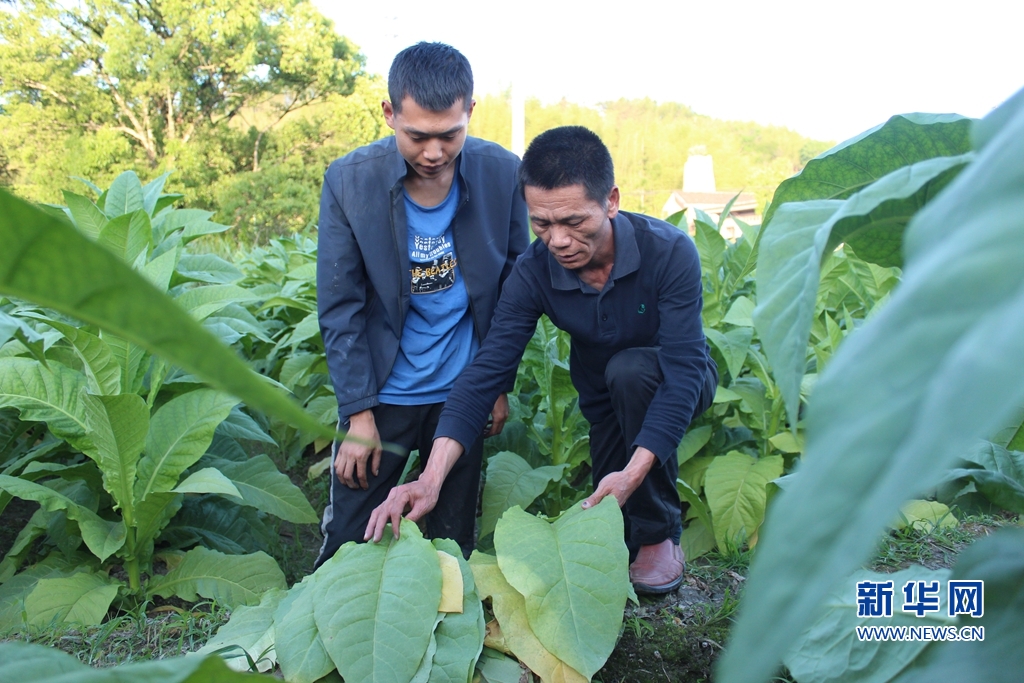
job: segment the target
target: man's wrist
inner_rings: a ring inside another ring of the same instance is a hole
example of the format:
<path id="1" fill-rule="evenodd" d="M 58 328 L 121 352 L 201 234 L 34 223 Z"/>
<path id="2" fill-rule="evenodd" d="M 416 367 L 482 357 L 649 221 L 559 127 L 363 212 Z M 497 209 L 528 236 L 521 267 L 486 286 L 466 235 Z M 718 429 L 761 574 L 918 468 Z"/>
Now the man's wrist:
<path id="1" fill-rule="evenodd" d="M 462 455 L 464 448 L 458 441 L 449 437 L 440 437 L 434 440 L 429 458 L 419 478 L 421 482 L 437 491 L 439 491 L 448 473 L 458 458 Z"/>
<path id="2" fill-rule="evenodd" d="M 653 467 L 658 460 L 656 455 L 651 451 L 643 447 L 637 447 L 626 466 L 625 471 L 629 472 L 638 482 L 643 480 Z"/>
<path id="3" fill-rule="evenodd" d="M 350 425 L 375 425 L 372 409 L 366 409 L 349 415 L 348 422 L 349 420 Z"/>

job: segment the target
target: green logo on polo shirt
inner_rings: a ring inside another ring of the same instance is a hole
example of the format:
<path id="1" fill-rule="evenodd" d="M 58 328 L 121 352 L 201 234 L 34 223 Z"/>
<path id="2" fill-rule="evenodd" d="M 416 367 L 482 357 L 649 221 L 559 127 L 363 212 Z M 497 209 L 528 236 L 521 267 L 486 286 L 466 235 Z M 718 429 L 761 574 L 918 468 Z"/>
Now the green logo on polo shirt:
<path id="1" fill-rule="evenodd" d="M 645 313 L 646 309 L 646 308 L 645 304 L 641 303 L 637 311 L 640 315 L 641 314 Z"/>

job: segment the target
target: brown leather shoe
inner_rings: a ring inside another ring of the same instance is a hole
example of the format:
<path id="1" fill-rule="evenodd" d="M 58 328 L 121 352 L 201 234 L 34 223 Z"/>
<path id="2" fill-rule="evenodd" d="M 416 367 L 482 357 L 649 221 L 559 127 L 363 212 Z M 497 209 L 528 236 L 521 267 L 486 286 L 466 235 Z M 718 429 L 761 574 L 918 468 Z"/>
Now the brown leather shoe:
<path id="1" fill-rule="evenodd" d="M 679 545 L 674 543 L 670 538 L 658 544 L 641 546 L 636 559 L 629 567 L 630 579 L 636 592 L 640 594 L 664 594 L 674 590 L 680 586 L 685 568 L 684 556 Z"/>

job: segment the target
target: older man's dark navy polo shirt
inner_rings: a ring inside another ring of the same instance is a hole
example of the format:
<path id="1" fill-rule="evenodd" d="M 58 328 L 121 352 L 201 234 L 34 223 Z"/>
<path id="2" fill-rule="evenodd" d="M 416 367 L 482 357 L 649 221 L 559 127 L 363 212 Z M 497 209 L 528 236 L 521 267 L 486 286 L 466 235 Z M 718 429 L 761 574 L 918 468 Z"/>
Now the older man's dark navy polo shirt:
<path id="1" fill-rule="evenodd" d="M 599 292 L 557 262 L 540 240 L 534 241 L 518 261 L 504 285 L 489 332 L 474 361 L 462 373 L 448 397 L 434 437 L 451 437 L 468 448 L 481 432 L 505 379 L 517 367 L 542 313 L 571 336 L 570 375 L 579 395 L 581 412 L 591 424 L 614 418 L 604 375 L 607 362 L 621 349 L 656 346 L 664 380 L 650 405 L 641 431 L 633 444 L 651 450 L 662 462 L 673 457 L 697 404 L 707 367 L 707 350 L 701 322 L 702 294 L 699 255 L 689 235 L 666 222 L 642 215 L 621 212 L 613 220 L 615 259 L 608 281 Z"/>

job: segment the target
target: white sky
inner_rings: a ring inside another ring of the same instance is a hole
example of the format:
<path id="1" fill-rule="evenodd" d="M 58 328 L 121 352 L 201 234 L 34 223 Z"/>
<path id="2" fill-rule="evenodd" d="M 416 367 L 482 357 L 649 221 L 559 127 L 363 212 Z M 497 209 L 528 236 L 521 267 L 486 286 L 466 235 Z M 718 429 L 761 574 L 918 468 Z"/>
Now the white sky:
<path id="1" fill-rule="evenodd" d="M 842 3 L 828 0 L 636 0 L 614 3 L 529 0 L 507 3 L 392 0 L 379 4 L 365 0 L 312 0 L 335 23 L 338 32 L 355 42 L 366 56 L 368 70 L 385 75 L 395 52 L 420 40 L 448 42 L 464 53 L 473 65 L 477 95 L 502 92 L 514 79 L 526 94 L 550 103 L 565 98 L 585 105 L 624 97 L 683 102 L 704 115 L 787 126 L 807 136 L 839 142 L 904 111 L 952 112 L 981 117 L 1024 85 L 1024 3 L 1020 0 L 859 0 Z"/>

